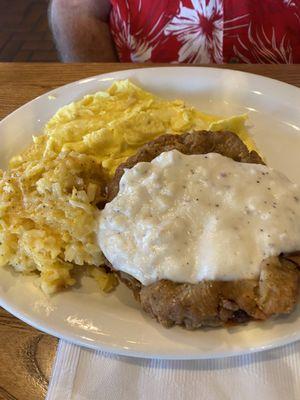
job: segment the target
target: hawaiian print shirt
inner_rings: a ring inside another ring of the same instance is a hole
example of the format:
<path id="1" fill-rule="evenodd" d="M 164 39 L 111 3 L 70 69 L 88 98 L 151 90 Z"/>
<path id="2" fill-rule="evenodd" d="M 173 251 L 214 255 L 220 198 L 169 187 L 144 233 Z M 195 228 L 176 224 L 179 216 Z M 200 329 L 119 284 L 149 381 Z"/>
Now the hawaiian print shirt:
<path id="1" fill-rule="evenodd" d="M 235 62 L 250 63 L 300 63 L 300 0 L 127 0 L 111 0 L 112 8 L 110 19 L 111 30 L 119 56 L 120 61 L 147 62 L 219 63 Z"/>

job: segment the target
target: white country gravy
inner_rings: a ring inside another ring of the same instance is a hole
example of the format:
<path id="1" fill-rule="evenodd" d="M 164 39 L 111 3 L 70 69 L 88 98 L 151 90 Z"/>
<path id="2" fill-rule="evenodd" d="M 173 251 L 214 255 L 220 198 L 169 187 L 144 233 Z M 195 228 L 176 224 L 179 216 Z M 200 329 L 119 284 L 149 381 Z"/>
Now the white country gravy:
<path id="1" fill-rule="evenodd" d="M 114 267 L 133 276 L 145 285 L 161 279 L 168 279 L 173 281 L 194 283 L 204 280 L 232 280 L 252 278 L 259 276 L 261 261 L 266 257 L 300 249 L 300 188 L 281 173 L 262 165 L 241 163 L 215 153 L 203 155 L 184 155 L 174 150 L 161 154 L 151 162 L 141 162 L 125 172 L 121 179 L 119 193 L 105 208 L 100 215 L 98 235 L 99 244 L 104 254 Z"/>

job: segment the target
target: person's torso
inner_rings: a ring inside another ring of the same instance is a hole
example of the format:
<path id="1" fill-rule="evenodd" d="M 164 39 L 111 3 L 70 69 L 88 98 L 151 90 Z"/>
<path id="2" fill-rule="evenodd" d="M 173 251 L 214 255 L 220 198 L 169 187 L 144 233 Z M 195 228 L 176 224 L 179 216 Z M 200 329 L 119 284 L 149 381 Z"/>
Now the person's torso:
<path id="1" fill-rule="evenodd" d="M 235 62 L 254 63 L 300 63 L 300 0 L 171 0 L 112 0 L 112 9 L 110 17 L 110 26 L 119 56 L 120 61 L 149 62 L 217 63 Z"/>

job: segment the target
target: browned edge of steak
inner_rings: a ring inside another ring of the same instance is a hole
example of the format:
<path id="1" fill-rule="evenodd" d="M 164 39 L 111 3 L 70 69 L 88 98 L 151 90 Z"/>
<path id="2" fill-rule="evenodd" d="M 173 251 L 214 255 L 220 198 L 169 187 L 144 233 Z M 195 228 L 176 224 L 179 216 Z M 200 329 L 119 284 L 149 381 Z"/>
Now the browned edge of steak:
<path id="1" fill-rule="evenodd" d="M 164 279 L 144 287 L 138 280 L 123 272 L 118 273 L 121 281 L 131 289 L 135 297 L 141 304 L 143 309 L 165 327 L 170 327 L 174 325 L 181 325 L 189 329 L 195 329 L 206 326 L 214 327 L 246 322 L 250 320 L 264 320 L 273 315 L 290 313 L 293 309 L 297 299 L 299 287 L 299 265 L 281 256 L 279 257 L 271 257 L 263 261 L 260 275 L 258 279 L 231 281 L 203 281 L 196 284 L 172 282 Z"/>

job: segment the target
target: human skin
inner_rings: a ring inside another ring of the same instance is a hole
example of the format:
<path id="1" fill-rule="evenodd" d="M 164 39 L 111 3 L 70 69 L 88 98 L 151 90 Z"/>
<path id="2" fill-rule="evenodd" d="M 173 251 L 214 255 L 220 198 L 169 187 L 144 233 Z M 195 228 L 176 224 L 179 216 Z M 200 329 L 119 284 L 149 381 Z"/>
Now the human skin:
<path id="1" fill-rule="evenodd" d="M 117 55 L 109 27 L 109 16 L 111 5 L 109 0 L 52 0 L 49 7 L 49 22 L 61 61 L 66 62 L 114 62 L 119 61 Z"/>

